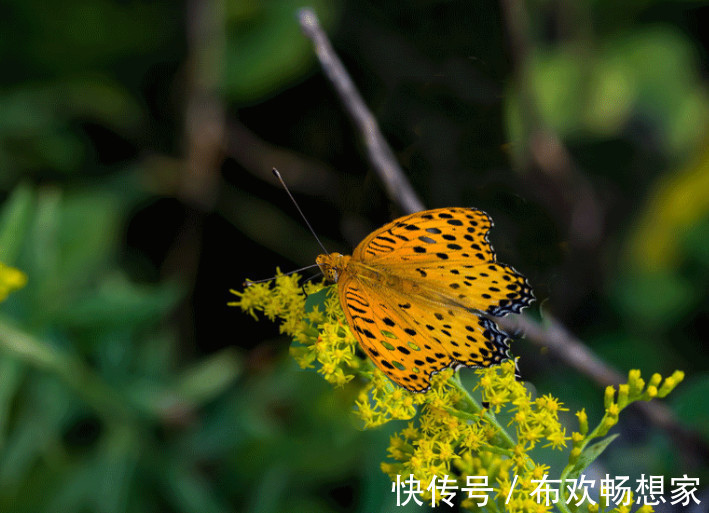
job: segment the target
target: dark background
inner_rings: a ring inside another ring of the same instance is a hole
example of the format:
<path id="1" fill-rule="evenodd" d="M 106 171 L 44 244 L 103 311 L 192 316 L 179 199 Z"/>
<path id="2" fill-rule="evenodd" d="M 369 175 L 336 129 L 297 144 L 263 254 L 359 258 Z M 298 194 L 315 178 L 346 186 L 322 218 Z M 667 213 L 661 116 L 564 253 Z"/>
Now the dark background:
<path id="1" fill-rule="evenodd" d="M 327 249 L 347 253 L 369 232 L 404 212 L 390 201 L 367 160 L 364 145 L 317 64 L 310 44 L 297 27 L 297 2 L 201 2 L 70 0 L 54 5 L 32 0 L 5 2 L 0 8 L 0 63 L 0 261 L 26 272 L 29 284 L 0 306 L 0 511 L 26 511 L 391 511 L 393 497 L 379 463 L 384 460 L 388 434 L 400 425 L 362 433 L 351 415 L 355 389 L 332 390 L 317 374 L 298 370 L 277 327 L 225 306 L 245 278 L 258 279 L 313 263 L 320 249 L 269 170 L 278 167 Z M 666 400 L 684 426 L 709 436 L 707 326 L 709 319 L 709 182 L 706 2 L 570 1 L 537 1 L 507 12 L 502 1 L 323 2 L 312 4 L 410 180 L 427 207 L 476 206 L 496 220 L 491 239 L 499 258 L 528 276 L 538 300 L 531 314 L 539 318 L 539 305 L 621 372 L 641 368 L 644 377 L 684 369 L 687 381 Z M 708 477 L 705 463 L 634 411 L 627 411 L 616 431 L 622 434 L 598 465 L 597 472 Z M 577 427 L 572 413 L 584 406 L 592 421 L 602 415 L 602 389 L 538 347 L 521 339 L 513 345 L 524 376 L 540 393 L 552 393 L 569 407 L 568 431 Z"/>

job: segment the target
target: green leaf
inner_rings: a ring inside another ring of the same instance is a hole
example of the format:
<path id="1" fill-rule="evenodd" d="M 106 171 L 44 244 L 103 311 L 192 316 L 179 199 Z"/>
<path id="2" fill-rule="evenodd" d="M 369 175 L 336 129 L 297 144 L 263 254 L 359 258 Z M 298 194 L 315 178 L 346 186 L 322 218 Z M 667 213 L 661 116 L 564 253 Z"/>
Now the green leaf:
<path id="1" fill-rule="evenodd" d="M 0 448 L 4 447 L 4 442 L 9 428 L 12 411 L 13 401 L 17 393 L 26 372 L 24 364 L 18 359 L 3 353 L 0 357 Z"/>
<path id="2" fill-rule="evenodd" d="M 693 428 L 709 437 L 709 374 L 694 376 L 671 395 L 674 410 L 681 421 L 688 427 Z"/>
<path id="3" fill-rule="evenodd" d="M 134 327 L 153 324 L 173 308 L 180 296 L 180 289 L 175 283 L 166 283 L 159 286 L 149 286 L 137 284 L 129 281 L 122 274 L 110 275 L 100 283 L 98 290 L 82 294 L 66 308 L 57 313 L 57 321 L 75 328 L 96 329 L 116 329 L 127 326 Z"/>
<path id="4" fill-rule="evenodd" d="M 203 475 L 195 469 L 176 458 L 172 458 L 167 461 L 164 476 L 164 489 L 166 498 L 171 504 L 175 511 L 186 513 L 222 513 L 229 510 L 219 493 L 215 490 L 213 484 Z"/>
<path id="5" fill-rule="evenodd" d="M 619 436 L 617 433 L 604 438 L 600 441 L 585 448 L 568 476 L 569 479 L 577 478 L 581 472 L 589 466 L 594 460 L 600 456 L 609 444 Z"/>
<path id="6" fill-rule="evenodd" d="M 273 94 L 280 89 L 304 76 L 314 61 L 314 53 L 310 42 L 301 32 L 296 15 L 298 9 L 304 5 L 298 0 L 275 0 L 268 2 L 238 2 L 246 5 L 238 8 L 234 7 L 230 13 L 230 28 L 227 36 L 224 84 L 226 94 L 236 101 L 253 102 Z M 339 2 L 327 2 L 315 0 L 308 5 L 314 8 L 326 28 L 339 10 Z"/>
<path id="7" fill-rule="evenodd" d="M 313 311 L 315 307 L 319 307 L 320 311 L 324 311 L 325 306 L 324 306 L 330 292 L 331 287 L 326 287 L 316 292 L 311 294 L 306 298 L 305 307 L 305 312 L 308 313 Z"/>
<path id="8" fill-rule="evenodd" d="M 26 185 L 19 185 L 12 193 L 0 212 L 0 262 L 11 265 L 15 262 L 25 239 L 24 235 L 27 231 L 34 209 L 34 194 L 30 187 Z"/>
<path id="9" fill-rule="evenodd" d="M 695 288 L 694 284 L 679 274 L 671 271 L 660 271 L 652 273 L 634 273 L 619 277 L 613 287 L 613 296 L 619 307 L 627 316 L 642 325 L 647 329 L 659 329 L 672 323 L 686 314 L 687 310 L 703 292 Z"/>
<path id="10" fill-rule="evenodd" d="M 198 404 L 208 401 L 224 391 L 241 374 L 242 362 L 238 354 L 233 349 L 225 349 L 201 361 L 183 374 L 179 379 L 177 387 L 179 395 L 183 398 Z"/>
<path id="11" fill-rule="evenodd" d="M 100 191 L 93 191 L 67 194 L 61 199 L 60 216 L 57 236 L 59 245 L 60 267 L 59 271 L 70 280 L 84 281 L 90 271 L 103 268 L 115 252 L 123 208 L 112 194 L 106 194 Z"/>

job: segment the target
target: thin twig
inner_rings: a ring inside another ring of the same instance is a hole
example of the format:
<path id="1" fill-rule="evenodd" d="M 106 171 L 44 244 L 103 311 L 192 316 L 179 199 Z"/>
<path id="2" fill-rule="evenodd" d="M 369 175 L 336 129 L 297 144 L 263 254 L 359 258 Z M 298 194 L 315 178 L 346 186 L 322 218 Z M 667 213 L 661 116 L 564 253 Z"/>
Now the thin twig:
<path id="1" fill-rule="evenodd" d="M 188 0 L 187 4 L 186 37 L 188 46 L 187 73 L 187 92 L 184 124 L 186 153 L 185 166 L 181 179 L 179 194 L 190 205 L 207 212 L 213 209 L 219 186 L 219 169 L 223 158 L 222 149 L 225 136 L 225 114 L 223 102 L 218 91 L 220 80 L 224 42 L 224 9 L 223 0 Z"/>
<path id="2" fill-rule="evenodd" d="M 375 118 L 367 107 L 324 32 L 321 28 L 316 14 L 311 9 L 305 8 L 299 11 L 300 25 L 307 37 L 311 39 L 323 70 L 333 86 L 360 133 L 363 139 L 372 165 L 380 177 L 390 198 L 406 212 L 415 212 L 424 210 L 424 205 L 403 173 L 392 151 L 382 135 Z"/>
<path id="3" fill-rule="evenodd" d="M 302 9 L 299 14 L 301 25 L 307 36 L 312 40 L 321 65 L 353 118 L 367 146 L 370 163 L 385 183 L 390 199 L 406 212 L 410 213 L 423 210 L 424 206 L 415 193 L 381 133 L 374 117 L 364 103 L 347 72 L 336 55 L 326 35 L 321 29 L 315 13 L 310 9 Z M 502 317 L 496 321 L 508 331 L 521 331 L 534 343 L 549 350 L 562 361 L 603 386 L 617 384 L 624 381 L 624 376 L 598 357 L 584 344 L 559 323 L 550 318 L 543 324 L 523 315 Z M 698 434 L 683 427 L 665 405 L 658 402 L 651 402 L 638 405 L 652 423 L 671 434 L 689 457 L 699 455 L 705 460 L 709 460 L 709 446 Z"/>
<path id="4" fill-rule="evenodd" d="M 280 186 L 272 173 L 272 167 L 287 171 L 287 180 L 290 188 L 295 191 L 323 198 L 333 204 L 340 201 L 343 188 L 334 170 L 317 160 L 268 142 L 260 138 L 246 126 L 237 120 L 228 121 L 224 151 L 249 173 L 275 186 Z"/>
<path id="5" fill-rule="evenodd" d="M 520 332 L 524 333 L 527 339 L 544 348 L 571 367 L 586 375 L 600 386 L 616 385 L 624 381 L 624 376 L 618 371 L 595 355 L 586 345 L 575 337 L 555 319 L 549 315 L 545 315 L 543 324 L 522 315 L 512 315 L 494 320 L 509 333 Z"/>

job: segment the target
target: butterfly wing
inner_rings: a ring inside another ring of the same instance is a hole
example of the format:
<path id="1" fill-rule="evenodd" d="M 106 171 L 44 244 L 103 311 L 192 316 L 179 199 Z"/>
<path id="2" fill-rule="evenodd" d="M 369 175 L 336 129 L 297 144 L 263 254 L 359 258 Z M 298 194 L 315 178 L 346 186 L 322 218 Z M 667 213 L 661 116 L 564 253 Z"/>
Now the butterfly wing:
<path id="1" fill-rule="evenodd" d="M 444 262 L 454 256 L 469 260 L 472 264 L 494 261 L 495 255 L 488 241 L 489 230 L 493 225 L 492 219 L 483 211 L 471 208 L 442 208 L 420 212 L 399 218 L 373 232 L 355 248 L 352 258 L 359 261 L 377 262 L 383 265 L 387 263 L 411 263 L 437 261 Z"/>
<path id="2" fill-rule="evenodd" d="M 509 358 L 507 336 L 491 321 L 484 317 L 472 314 L 463 308 L 437 303 L 425 297 L 416 296 L 415 300 L 395 289 L 383 289 L 381 285 L 358 277 L 356 273 L 346 273 L 338 283 L 340 299 L 349 324 L 363 349 L 376 365 L 394 382 L 411 391 L 424 391 L 429 388 L 432 374 L 450 366 L 487 367 Z"/>
<path id="3" fill-rule="evenodd" d="M 359 244 L 353 253 L 352 259 L 379 269 L 385 274 L 420 283 L 424 294 L 453 306 L 457 305 L 472 311 L 484 312 L 494 316 L 503 316 L 509 313 L 517 313 L 533 302 L 534 298 L 531 288 L 525 278 L 510 266 L 496 262 L 496 255 L 488 240 L 489 231 L 493 225 L 492 219 L 483 211 L 470 208 L 442 208 L 415 213 L 398 219 L 375 231 Z"/>

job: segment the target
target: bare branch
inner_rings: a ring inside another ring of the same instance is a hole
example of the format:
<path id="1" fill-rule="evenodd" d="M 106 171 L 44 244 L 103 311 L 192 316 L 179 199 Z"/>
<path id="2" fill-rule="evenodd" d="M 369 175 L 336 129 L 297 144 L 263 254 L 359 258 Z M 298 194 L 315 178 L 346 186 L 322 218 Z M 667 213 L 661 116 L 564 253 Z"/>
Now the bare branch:
<path id="1" fill-rule="evenodd" d="M 526 316 L 517 315 L 495 319 L 499 325 L 509 332 L 523 332 L 527 339 L 544 348 L 571 367 L 586 375 L 601 386 L 616 385 L 624 381 L 624 376 L 599 358 L 583 343 L 571 334 L 568 330 L 549 315 L 544 316 L 544 324 L 535 321 Z"/>
<path id="2" fill-rule="evenodd" d="M 424 210 L 424 205 L 405 176 L 392 151 L 382 135 L 376 120 L 365 104 L 354 84 L 321 28 L 316 14 L 309 7 L 299 11 L 300 24 L 305 34 L 312 42 L 321 65 L 357 128 L 364 141 L 370 161 L 383 182 L 389 197 L 407 213 Z"/>

